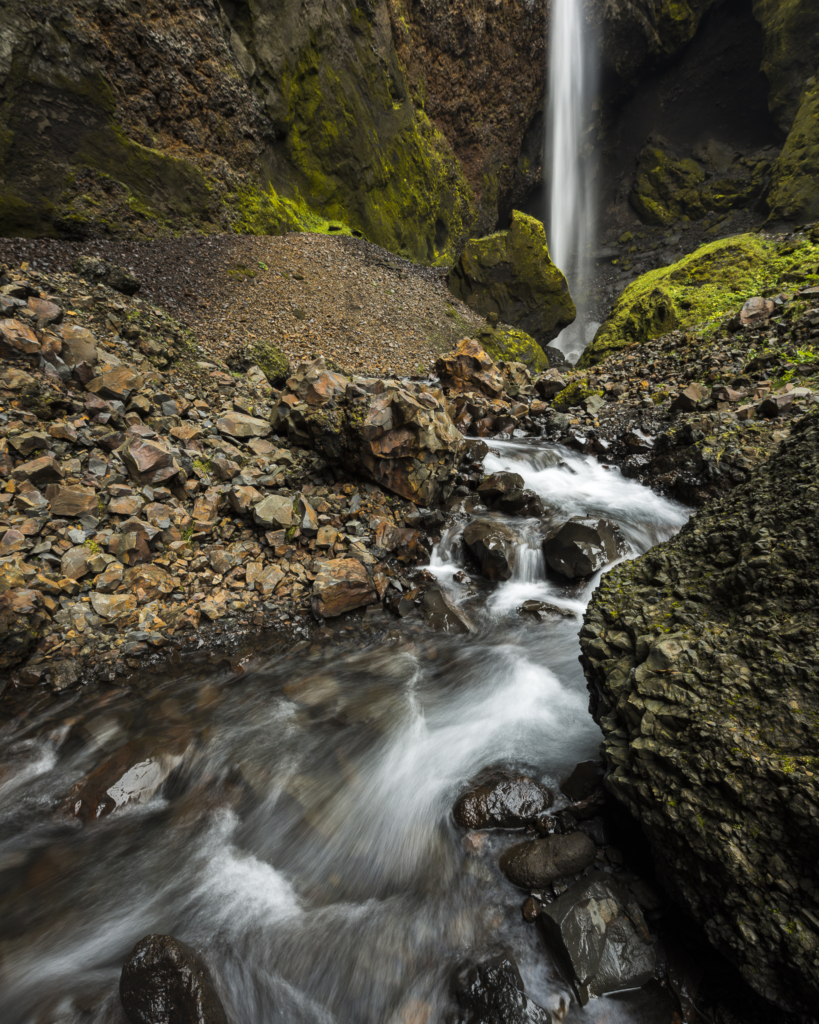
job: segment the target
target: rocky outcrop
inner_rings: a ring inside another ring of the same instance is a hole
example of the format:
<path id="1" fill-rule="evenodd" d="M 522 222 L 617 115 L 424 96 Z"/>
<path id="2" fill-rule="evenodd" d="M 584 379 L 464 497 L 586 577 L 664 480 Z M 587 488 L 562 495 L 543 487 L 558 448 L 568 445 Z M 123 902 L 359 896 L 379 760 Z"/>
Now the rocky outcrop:
<path id="1" fill-rule="evenodd" d="M 439 358 L 436 362 L 435 369 L 444 387 L 451 393 L 466 393 L 473 392 L 482 393 L 491 398 L 498 398 L 504 392 L 504 382 L 502 374 L 490 357 L 475 339 L 464 338 L 458 345 L 453 353 Z"/>
<path id="2" fill-rule="evenodd" d="M 749 984 L 780 1006 L 808 1010 L 818 1004 L 819 888 L 815 851 L 819 835 L 819 783 L 817 779 L 817 613 L 819 590 L 817 537 L 819 460 L 819 413 L 801 419 L 775 455 L 752 473 L 748 482 L 695 516 L 675 539 L 633 562 L 622 563 L 603 578 L 588 611 L 580 637 L 594 714 L 603 730 L 609 769 L 605 787 L 642 823 L 662 879 L 671 894 L 703 926 L 712 943 L 737 964 Z"/>
<path id="3" fill-rule="evenodd" d="M 576 311 L 564 276 L 551 260 L 542 223 L 534 218 L 514 210 L 509 229 L 484 238 L 471 240 L 447 279 L 451 292 L 483 316 L 492 315 L 525 331 L 544 347 L 575 319 Z"/>
<path id="4" fill-rule="evenodd" d="M 274 408 L 271 419 L 277 431 L 321 453 L 324 458 L 354 468 L 402 496 L 423 505 L 439 502 L 450 494 L 454 486 L 451 478 L 462 454 L 462 437 L 447 413 L 441 393 L 426 386 L 360 378 L 350 379 L 326 369 L 323 358 L 298 367 Z"/>

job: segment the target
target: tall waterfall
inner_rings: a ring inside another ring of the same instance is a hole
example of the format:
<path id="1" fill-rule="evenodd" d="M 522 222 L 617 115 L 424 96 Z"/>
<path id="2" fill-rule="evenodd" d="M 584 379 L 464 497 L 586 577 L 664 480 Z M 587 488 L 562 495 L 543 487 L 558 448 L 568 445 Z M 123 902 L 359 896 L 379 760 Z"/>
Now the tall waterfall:
<path id="1" fill-rule="evenodd" d="M 596 85 L 596 41 L 593 31 L 585 24 L 583 0 L 552 0 L 551 9 L 547 136 L 544 166 L 550 172 L 549 240 L 552 259 L 565 275 L 578 310 L 577 320 L 553 343 L 572 361 L 577 361 L 587 342 L 589 301 L 588 294 L 595 214 L 591 146 L 588 134 Z"/>

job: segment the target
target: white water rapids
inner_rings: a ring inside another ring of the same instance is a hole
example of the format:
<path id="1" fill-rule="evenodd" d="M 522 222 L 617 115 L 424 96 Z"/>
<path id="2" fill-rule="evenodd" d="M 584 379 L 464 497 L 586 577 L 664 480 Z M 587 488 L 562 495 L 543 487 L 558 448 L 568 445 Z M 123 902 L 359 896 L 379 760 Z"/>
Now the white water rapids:
<path id="1" fill-rule="evenodd" d="M 577 309 L 577 319 L 553 343 L 574 363 L 593 336 L 596 326 L 588 323 L 591 255 L 595 225 L 595 198 L 590 137 L 590 125 L 596 85 L 596 39 L 585 23 L 581 0 L 552 0 L 548 76 L 548 129 L 544 167 L 548 168 L 549 186 L 548 236 L 552 259 L 565 275 Z"/>
<path id="2" fill-rule="evenodd" d="M 571 999 L 534 927 L 521 918 L 522 894 L 500 875 L 496 857 L 522 833 L 491 833 L 480 852 L 467 852 L 450 814 L 453 802 L 473 775 L 488 765 L 524 766 L 553 786 L 581 759 L 596 756 L 600 736 L 587 711 L 588 697 L 578 660 L 577 627 L 596 580 L 570 588 L 545 576 L 538 522 L 488 514 L 516 531 L 515 576 L 500 586 L 454 578 L 461 560 L 458 524 L 446 533 L 430 567 L 475 625 L 472 634 L 453 638 L 410 623 L 364 648 L 336 646 L 326 653 L 256 662 L 239 679 L 229 670 L 162 681 L 143 693 L 111 694 L 64 710 L 61 717 L 7 729 L 0 739 L 0 1019 L 5 1024 L 124 1024 L 116 992 L 121 965 L 136 941 L 150 932 L 169 933 L 205 951 L 235 1024 L 436 1024 L 451 1012 L 450 978 L 455 967 L 503 947 L 514 952 L 531 998 L 549 1008 Z M 548 506 L 548 521 L 557 523 L 574 514 L 606 515 L 619 523 L 635 554 L 676 533 L 687 511 L 584 456 L 544 443 L 492 442 L 485 469 L 518 471 Z M 111 754 L 92 737 L 162 737 L 189 730 L 185 760 L 151 801 L 82 825 L 59 814 L 58 806 L 73 783 Z M 567 1021 L 634 1022 L 648 1020 L 637 993 L 593 1001 L 583 1012 L 572 1002 Z M 515 609 L 533 596 L 569 608 L 573 619 L 544 622 L 524 620 Z"/>

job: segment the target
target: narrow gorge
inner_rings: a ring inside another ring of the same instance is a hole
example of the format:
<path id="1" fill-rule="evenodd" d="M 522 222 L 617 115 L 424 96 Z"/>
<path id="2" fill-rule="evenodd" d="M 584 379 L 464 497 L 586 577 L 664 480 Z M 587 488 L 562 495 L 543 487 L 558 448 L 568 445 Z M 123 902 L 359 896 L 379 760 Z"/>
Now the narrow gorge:
<path id="1" fill-rule="evenodd" d="M 0 1019 L 7 1024 L 722 1024 L 819 1024 L 819 122 L 819 11 L 814 0 L 55 0 L 0 0 Z"/>

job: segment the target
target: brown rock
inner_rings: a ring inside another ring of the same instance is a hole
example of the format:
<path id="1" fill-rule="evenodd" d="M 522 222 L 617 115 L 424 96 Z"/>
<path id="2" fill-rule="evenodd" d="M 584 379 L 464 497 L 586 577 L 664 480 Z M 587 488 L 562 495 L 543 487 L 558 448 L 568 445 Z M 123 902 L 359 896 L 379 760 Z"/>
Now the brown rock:
<path id="1" fill-rule="evenodd" d="M 29 327 L 14 319 L 0 319 L 0 354 L 6 358 L 19 355 L 34 355 L 40 353 L 40 344 L 35 334 Z"/>
<path id="2" fill-rule="evenodd" d="M 320 526 L 316 536 L 316 546 L 321 549 L 332 547 L 338 538 L 338 530 L 330 526 Z"/>
<path id="3" fill-rule="evenodd" d="M 60 323 L 63 318 L 63 310 L 59 305 L 50 300 L 32 297 L 28 299 L 27 305 L 29 310 L 36 316 L 38 328 L 42 328 Z"/>
<path id="4" fill-rule="evenodd" d="M 195 440 L 203 436 L 203 432 L 202 428 L 192 423 L 184 423 L 170 429 L 170 435 L 184 444 L 187 442 Z"/>
<path id="5" fill-rule="evenodd" d="M 776 308 L 776 306 L 773 300 L 760 297 L 753 297 L 744 303 L 736 319 L 738 326 L 746 327 L 768 318 L 772 315 Z"/>
<path id="6" fill-rule="evenodd" d="M 240 438 L 265 437 L 271 433 L 272 428 L 270 422 L 237 412 L 230 412 L 217 421 L 219 431 L 233 437 Z"/>
<path id="7" fill-rule="evenodd" d="M 170 453 L 158 442 L 136 437 L 128 440 L 118 451 L 132 478 L 142 485 L 154 485 L 174 479 L 178 472 L 178 466 Z"/>
<path id="8" fill-rule="evenodd" d="M 94 491 L 78 487 L 60 487 L 50 499 L 51 512 L 56 517 L 78 517 L 88 513 L 99 515 L 98 499 Z"/>
<path id="9" fill-rule="evenodd" d="M 84 363 L 90 368 L 96 365 L 98 360 L 97 341 L 92 332 L 76 325 L 61 325 L 59 332 L 62 342 L 61 357 L 66 364 L 72 368 Z"/>
<path id="10" fill-rule="evenodd" d="M 28 431 L 8 439 L 10 445 L 20 454 L 24 456 L 28 455 L 34 451 L 47 448 L 50 443 L 50 432 L 47 434 L 41 431 Z"/>
<path id="11" fill-rule="evenodd" d="M 193 509 L 193 519 L 197 522 L 210 523 L 215 522 L 218 518 L 218 510 L 222 499 L 222 495 L 214 491 L 210 491 L 196 499 Z"/>
<path id="12" fill-rule="evenodd" d="M 137 605 L 137 598 L 131 594 L 107 594 L 98 590 L 91 594 L 91 603 L 97 615 L 108 620 L 115 620 L 129 615 L 136 611 Z"/>
<path id="13" fill-rule="evenodd" d="M 128 590 L 133 592 L 138 604 L 143 604 L 162 596 L 170 595 L 175 588 L 174 578 L 163 568 L 154 564 L 144 564 L 127 569 L 124 574 L 123 583 Z"/>
<path id="14" fill-rule="evenodd" d="M 118 366 L 113 369 L 103 373 L 93 379 L 86 385 L 86 389 L 92 393 L 104 398 L 126 401 L 132 393 L 139 390 L 144 385 L 144 376 L 128 366 Z"/>
<path id="15" fill-rule="evenodd" d="M 373 584 L 363 565 L 354 558 L 339 558 L 322 562 L 313 586 L 312 603 L 314 614 L 326 618 L 334 617 L 348 611 L 378 602 L 378 596 Z"/>
<path id="16" fill-rule="evenodd" d="M 671 404 L 670 411 L 695 411 L 700 401 L 706 400 L 710 394 L 708 390 L 704 385 L 695 383 L 684 389 Z"/>
<path id="17" fill-rule="evenodd" d="M 492 398 L 501 396 L 505 387 L 502 373 L 476 340 L 465 338 L 458 345 L 453 353 L 436 361 L 435 369 L 444 387 L 455 393 L 479 392 Z"/>
<path id="18" fill-rule="evenodd" d="M 8 529 L 0 540 L 0 556 L 11 554 L 24 549 L 28 546 L 29 542 L 28 538 L 20 531 L 16 529 Z"/>
<path id="19" fill-rule="evenodd" d="M 123 581 L 124 569 L 122 563 L 115 561 L 108 564 L 96 581 L 95 589 L 100 592 L 106 594 L 113 593 Z"/>
<path id="20" fill-rule="evenodd" d="M 561 878 L 580 873 L 593 863 L 596 852 L 595 844 L 586 833 L 580 831 L 566 835 L 550 835 L 536 840 L 515 845 L 505 852 L 500 860 L 500 867 L 512 883 L 524 889 L 537 889 L 542 888 Z"/>
<path id="21" fill-rule="evenodd" d="M 228 497 L 230 503 L 233 509 L 240 514 L 249 513 L 256 504 L 262 502 L 263 496 L 257 489 L 251 486 L 235 486 L 230 491 Z"/>
<path id="22" fill-rule="evenodd" d="M 108 509 L 109 513 L 120 515 L 131 516 L 137 514 L 144 505 L 143 499 L 136 495 L 129 495 L 113 499 L 109 504 Z"/>
<path id="23" fill-rule="evenodd" d="M 567 382 L 556 369 L 550 369 L 536 378 L 534 382 L 534 386 L 540 396 L 545 400 L 550 400 L 554 397 L 567 386 Z"/>
<path id="24" fill-rule="evenodd" d="M 61 560 L 61 572 L 64 577 L 76 580 L 80 580 L 90 572 L 89 563 L 92 553 L 89 549 L 83 546 L 75 546 L 67 551 L 63 556 Z"/>
<path id="25" fill-rule="evenodd" d="M 293 503 L 291 499 L 282 496 L 272 495 L 253 506 L 253 516 L 256 523 L 263 526 L 277 525 L 283 527 L 290 527 L 293 522 Z"/>
<path id="26" fill-rule="evenodd" d="M 15 480 L 27 480 L 34 484 L 46 484 L 60 481 L 64 475 L 59 463 L 53 456 L 42 456 L 17 467 L 12 474 Z"/>
<path id="27" fill-rule="evenodd" d="M 504 776 L 494 778 L 464 793 L 456 802 L 453 812 L 456 823 L 470 829 L 501 828 L 521 828 L 536 821 L 553 803 L 553 795 L 547 787 L 524 775 L 510 777 Z"/>

